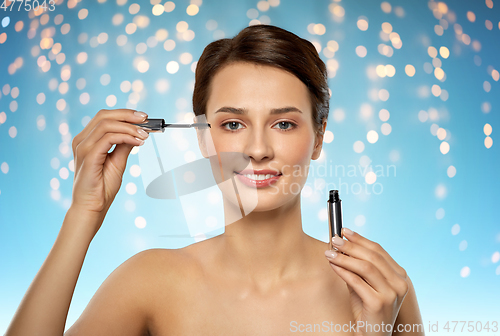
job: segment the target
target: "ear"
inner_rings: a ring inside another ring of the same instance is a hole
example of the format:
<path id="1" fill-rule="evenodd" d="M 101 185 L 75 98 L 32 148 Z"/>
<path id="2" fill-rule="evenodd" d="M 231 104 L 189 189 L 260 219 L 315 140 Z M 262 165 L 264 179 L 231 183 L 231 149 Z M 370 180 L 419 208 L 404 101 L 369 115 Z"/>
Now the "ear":
<path id="1" fill-rule="evenodd" d="M 195 128 L 196 130 L 197 137 L 200 150 L 204 158 L 208 158 L 209 157 L 204 138 L 204 133 L 202 133 L 207 131 L 203 129 L 201 129 Z M 196 116 L 194 117 L 193 118 L 193 123 L 197 123 Z"/>
<path id="2" fill-rule="evenodd" d="M 319 157 L 321 153 L 323 141 L 324 133 L 326 129 L 327 123 L 327 118 L 323 118 L 322 125 L 322 134 L 317 133 L 315 145 L 312 157 L 312 160 L 317 160 Z"/>

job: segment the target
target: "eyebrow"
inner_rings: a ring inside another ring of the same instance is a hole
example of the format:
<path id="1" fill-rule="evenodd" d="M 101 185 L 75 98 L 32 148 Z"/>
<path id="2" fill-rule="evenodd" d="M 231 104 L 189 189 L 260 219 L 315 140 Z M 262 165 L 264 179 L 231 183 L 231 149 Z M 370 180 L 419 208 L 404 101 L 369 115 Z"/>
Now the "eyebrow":
<path id="1" fill-rule="evenodd" d="M 231 107 L 229 107 L 225 106 L 220 108 L 214 113 L 224 112 L 236 114 L 248 114 L 248 109 Z M 295 107 L 291 106 L 287 106 L 287 107 L 271 109 L 271 115 L 287 113 L 293 112 L 297 112 L 301 113 L 303 112 L 299 109 Z"/>

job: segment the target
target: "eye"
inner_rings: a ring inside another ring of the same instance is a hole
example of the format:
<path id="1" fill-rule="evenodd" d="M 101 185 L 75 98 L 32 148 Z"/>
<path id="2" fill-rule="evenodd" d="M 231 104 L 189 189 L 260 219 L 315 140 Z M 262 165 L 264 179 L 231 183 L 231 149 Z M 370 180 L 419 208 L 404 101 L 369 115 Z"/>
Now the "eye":
<path id="1" fill-rule="evenodd" d="M 281 126 L 278 128 L 284 131 L 288 131 L 293 129 L 297 127 L 297 124 L 294 123 L 289 121 L 281 121 L 276 124 L 276 125 Z M 282 126 L 284 127 L 281 127 Z"/>
<path id="2" fill-rule="evenodd" d="M 237 128 L 233 128 L 236 127 L 239 125 L 241 125 L 241 123 L 234 121 L 231 121 L 221 124 L 222 128 L 226 129 L 224 130 L 235 131 L 239 129 Z M 226 125 L 229 125 L 229 128 L 226 127 Z"/>

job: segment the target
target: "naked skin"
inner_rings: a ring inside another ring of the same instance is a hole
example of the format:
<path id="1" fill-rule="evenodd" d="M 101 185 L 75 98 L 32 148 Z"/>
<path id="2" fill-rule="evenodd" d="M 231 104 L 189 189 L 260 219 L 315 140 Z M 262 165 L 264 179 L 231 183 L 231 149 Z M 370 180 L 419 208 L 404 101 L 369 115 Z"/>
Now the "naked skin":
<path id="1" fill-rule="evenodd" d="M 288 335 L 295 331 L 300 334 L 297 329 L 301 323 L 304 332 L 307 324 L 317 323 L 323 328 L 332 328 L 330 323 L 348 325 L 352 318 L 352 314 L 349 308 L 349 295 L 345 282 L 335 274 L 324 257 L 324 250 L 329 248 L 327 244 L 305 235 L 304 240 L 306 250 L 301 251 L 307 263 L 300 273 L 290 275 L 272 287 L 263 289 L 244 276 L 226 268 L 220 260 L 223 253 L 224 240 L 233 239 L 222 235 L 189 246 L 177 251 L 178 266 L 183 270 L 177 273 L 174 287 L 158 293 L 149 327 L 150 335 Z M 173 251 L 165 250 L 158 250 L 157 256 L 160 260 Z M 354 335 L 347 331 L 338 335 Z M 326 334 L 324 330 L 317 334 Z M 324 320 L 329 324 L 323 325 Z"/>

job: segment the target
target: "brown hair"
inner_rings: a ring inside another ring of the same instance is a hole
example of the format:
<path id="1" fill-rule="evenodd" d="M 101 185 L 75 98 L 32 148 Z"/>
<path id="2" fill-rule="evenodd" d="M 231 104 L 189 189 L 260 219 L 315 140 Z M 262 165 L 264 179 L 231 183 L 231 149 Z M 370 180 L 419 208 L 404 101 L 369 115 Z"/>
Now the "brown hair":
<path id="1" fill-rule="evenodd" d="M 312 43 L 284 29 L 271 25 L 259 24 L 245 27 L 234 38 L 225 38 L 214 41 L 207 45 L 199 59 L 196 67 L 193 97 L 193 110 L 196 116 L 206 114 L 206 105 L 209 97 L 211 80 L 220 69 L 234 62 L 247 62 L 275 67 L 290 72 L 303 82 L 309 90 L 312 106 L 313 124 L 316 128 L 316 132 L 322 134 L 322 122 L 324 118 L 328 118 L 329 108 L 329 95 L 326 66 L 320 58 L 316 49 Z"/>

